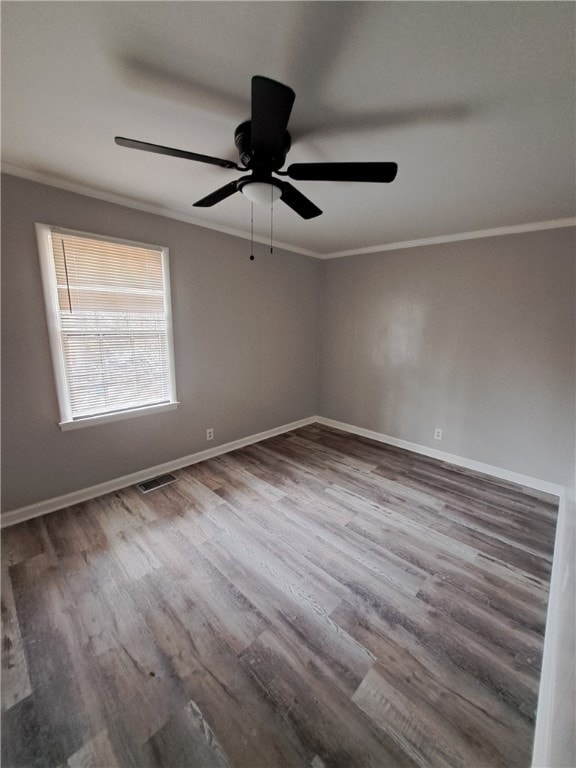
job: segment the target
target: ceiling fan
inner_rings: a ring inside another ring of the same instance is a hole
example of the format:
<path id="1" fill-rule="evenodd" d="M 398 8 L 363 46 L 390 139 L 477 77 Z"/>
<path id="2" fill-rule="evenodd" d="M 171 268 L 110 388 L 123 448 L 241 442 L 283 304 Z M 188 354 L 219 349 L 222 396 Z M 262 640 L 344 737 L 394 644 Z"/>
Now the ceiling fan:
<path id="1" fill-rule="evenodd" d="M 290 165 L 285 171 L 281 170 L 291 145 L 291 139 L 287 127 L 295 97 L 294 91 L 284 84 L 263 76 L 253 76 L 252 80 L 251 107 L 251 120 L 243 122 L 235 130 L 234 138 L 242 166 L 229 160 L 149 143 L 123 137 L 115 137 L 116 145 L 186 159 L 251 173 L 229 183 L 194 203 L 198 207 L 212 207 L 238 191 L 254 202 L 271 204 L 278 198 L 306 220 L 315 217 L 323 212 L 289 182 L 276 177 L 281 176 L 296 180 L 366 182 L 390 183 L 397 175 L 397 164 L 393 162 L 352 162 L 298 163 Z"/>

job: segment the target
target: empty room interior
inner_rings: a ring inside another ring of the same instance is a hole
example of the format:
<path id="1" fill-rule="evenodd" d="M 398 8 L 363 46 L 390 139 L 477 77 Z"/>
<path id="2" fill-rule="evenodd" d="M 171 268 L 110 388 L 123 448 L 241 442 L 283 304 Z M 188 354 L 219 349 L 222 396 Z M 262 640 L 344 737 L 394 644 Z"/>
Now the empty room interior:
<path id="1" fill-rule="evenodd" d="M 394 768 L 573 768 L 576 763 L 576 493 L 576 4 L 572 2 L 214 2 L 3 2 L 1 6 L 2 120 L 2 765 L 6 768 Z"/>

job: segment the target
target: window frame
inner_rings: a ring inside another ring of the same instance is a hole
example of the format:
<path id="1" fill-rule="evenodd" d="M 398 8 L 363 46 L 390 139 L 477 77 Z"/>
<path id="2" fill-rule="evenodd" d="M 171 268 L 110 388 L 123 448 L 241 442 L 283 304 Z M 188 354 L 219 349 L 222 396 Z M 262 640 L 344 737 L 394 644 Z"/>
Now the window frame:
<path id="1" fill-rule="evenodd" d="M 40 262 L 45 307 L 53 370 L 60 416 L 59 425 L 62 431 L 73 430 L 93 425 L 102 424 L 168 411 L 175 410 L 179 404 L 176 393 L 171 291 L 170 286 L 169 251 L 165 246 L 153 245 L 126 239 L 81 231 L 37 222 L 35 226 Z M 168 402 L 106 412 L 98 415 L 82 417 L 72 417 L 65 367 L 65 358 L 62 342 L 56 273 L 54 266 L 51 236 L 53 232 L 123 245 L 159 250 L 161 255 L 164 297 L 165 301 L 168 362 L 169 398 Z"/>

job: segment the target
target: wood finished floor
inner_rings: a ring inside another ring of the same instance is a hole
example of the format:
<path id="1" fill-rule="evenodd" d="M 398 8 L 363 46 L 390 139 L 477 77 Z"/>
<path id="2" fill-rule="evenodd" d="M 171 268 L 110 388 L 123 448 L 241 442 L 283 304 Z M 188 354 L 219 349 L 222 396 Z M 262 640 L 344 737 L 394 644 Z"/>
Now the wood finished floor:
<path id="1" fill-rule="evenodd" d="M 235 766 L 246 768 L 355 766 L 530 766 L 557 505 L 554 498 L 324 427 L 310 426 L 176 472 L 178 482 L 144 496 L 132 487 L 7 529 L 3 532 L 2 765 L 46 768 Z"/>

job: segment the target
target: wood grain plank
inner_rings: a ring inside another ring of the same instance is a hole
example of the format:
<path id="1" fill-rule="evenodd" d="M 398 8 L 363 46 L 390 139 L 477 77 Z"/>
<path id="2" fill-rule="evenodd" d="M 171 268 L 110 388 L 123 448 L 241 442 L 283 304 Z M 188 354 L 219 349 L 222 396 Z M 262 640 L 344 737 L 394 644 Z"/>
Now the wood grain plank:
<path id="1" fill-rule="evenodd" d="M 47 515 L 44 520 L 48 536 L 52 544 L 56 556 L 60 558 L 69 556 L 90 549 L 105 549 L 108 544 L 108 540 L 98 520 L 98 515 L 95 502 L 86 502 L 63 510 L 57 515 Z"/>
<path id="2" fill-rule="evenodd" d="M 221 745 L 195 702 L 189 702 L 183 709 L 171 718 L 169 722 L 151 737 L 138 752 L 138 765 L 142 768 L 155 768 L 166 765 L 176 768 L 190 768 L 190 766 L 202 766 L 202 768 L 230 768 L 230 763 Z"/>
<path id="3" fill-rule="evenodd" d="M 2 711 L 8 709 L 32 693 L 27 664 L 22 643 L 21 632 L 15 605 L 11 580 L 9 573 L 6 569 L 2 574 L 1 591 L 2 639 L 1 685 L 2 695 Z"/>
<path id="4" fill-rule="evenodd" d="M 104 766 L 171 768 L 197 765 L 245 768 L 443 766 L 522 767 L 530 764 L 557 509 L 555 498 L 317 424 L 309 426 L 175 472 L 177 482 L 144 495 L 131 487 L 8 529 L 1 538 L 5 570 L 2 598 L 3 653 L 2 765 L 49 768 Z"/>
<path id="5" fill-rule="evenodd" d="M 7 568 L 15 564 L 32 558 L 45 552 L 46 548 L 44 539 L 41 530 L 44 520 L 36 518 L 1 530 L 1 551 L 2 567 Z"/>
<path id="6" fill-rule="evenodd" d="M 160 604 L 148 600 L 145 591 L 141 591 L 139 604 L 158 646 L 181 681 L 190 699 L 201 713 L 224 752 L 235 766 L 293 766 L 302 764 L 301 746 L 290 730 L 285 729 L 270 701 L 252 685 L 250 676 L 240 663 L 226 636 L 212 624 L 210 615 L 206 615 L 183 590 L 164 584 Z"/>
<path id="7" fill-rule="evenodd" d="M 476 756 L 469 756 L 473 764 L 508 766 L 529 764 L 529 747 L 532 737 L 531 727 L 524 716 L 512 705 L 494 694 L 477 675 L 471 672 L 462 658 L 449 658 L 440 648 L 431 646 L 399 625 L 391 625 L 369 609 L 356 607 L 343 603 L 332 617 L 373 653 L 377 661 L 375 668 L 387 679 L 390 686 L 413 698 L 415 708 L 422 701 L 433 708 L 440 721 L 446 720 L 451 727 L 456 726 L 465 737 Z"/>
<path id="8" fill-rule="evenodd" d="M 448 720 L 440 718 L 434 708 L 421 701 L 416 702 L 412 694 L 407 696 L 401 691 L 399 686 L 390 684 L 380 668 L 375 668 L 368 673 L 353 697 L 354 703 L 375 722 L 378 727 L 383 731 L 408 754 L 415 764 L 424 768 L 431 765 L 447 768 L 463 768 L 478 758 L 478 754 L 457 728 Z"/>
<path id="9" fill-rule="evenodd" d="M 69 757 L 66 764 L 67 768 L 120 768 L 107 732 L 103 730 L 87 742 L 75 753 Z"/>
<path id="10" fill-rule="evenodd" d="M 403 748 L 397 745 L 384 733 L 372 728 L 361 712 L 353 706 L 350 697 L 342 693 L 316 668 L 310 676 L 306 661 L 278 636 L 267 630 L 258 639 L 241 657 L 266 696 L 273 701 L 276 709 L 285 722 L 294 728 L 306 750 L 309 763 L 318 755 L 327 765 L 336 766 L 368 765 L 409 766 L 414 763 Z"/>

